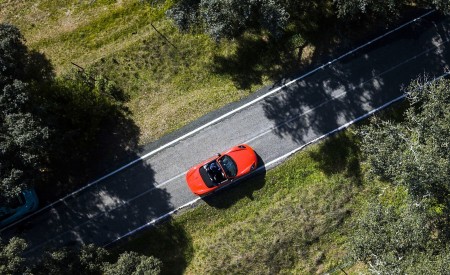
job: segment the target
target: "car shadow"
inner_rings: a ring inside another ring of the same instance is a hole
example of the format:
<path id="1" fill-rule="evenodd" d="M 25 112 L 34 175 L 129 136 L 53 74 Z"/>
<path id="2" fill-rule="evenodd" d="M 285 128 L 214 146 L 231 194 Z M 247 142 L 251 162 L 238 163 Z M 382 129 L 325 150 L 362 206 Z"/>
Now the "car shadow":
<path id="1" fill-rule="evenodd" d="M 245 197 L 253 200 L 253 193 L 258 190 L 262 188 L 265 184 L 265 180 L 266 170 L 265 164 L 261 157 L 256 153 L 258 161 L 258 166 L 253 172 L 230 184 L 206 196 L 202 197 L 202 200 L 210 206 L 216 208 L 223 209 L 228 208 L 234 204 L 238 201 Z"/>

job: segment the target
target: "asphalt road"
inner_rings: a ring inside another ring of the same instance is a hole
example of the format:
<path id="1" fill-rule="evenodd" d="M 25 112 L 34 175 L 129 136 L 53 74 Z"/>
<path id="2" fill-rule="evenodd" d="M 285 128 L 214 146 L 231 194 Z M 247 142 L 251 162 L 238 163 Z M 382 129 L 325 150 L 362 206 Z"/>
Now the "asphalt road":
<path id="1" fill-rule="evenodd" d="M 24 221 L 2 231 L 2 239 L 18 234 L 29 242 L 28 255 L 39 253 L 43 248 L 82 243 L 94 243 L 98 245 L 107 245 L 183 207 L 201 201 L 185 186 L 184 173 L 192 166 L 216 153 L 241 143 L 247 143 L 255 149 L 267 169 L 281 162 L 289 153 L 395 99 L 402 96 L 402 87 L 412 79 L 426 73 L 432 78 L 444 74 L 450 60 L 450 18 L 439 17 L 432 14 L 376 39 L 352 52 L 336 59 L 313 71 L 304 73 L 294 80 L 288 80 L 255 93 L 253 97 L 208 115 L 158 142 L 148 146 L 149 151 L 143 153 L 144 159 L 119 171 L 81 191 L 28 218 Z"/>

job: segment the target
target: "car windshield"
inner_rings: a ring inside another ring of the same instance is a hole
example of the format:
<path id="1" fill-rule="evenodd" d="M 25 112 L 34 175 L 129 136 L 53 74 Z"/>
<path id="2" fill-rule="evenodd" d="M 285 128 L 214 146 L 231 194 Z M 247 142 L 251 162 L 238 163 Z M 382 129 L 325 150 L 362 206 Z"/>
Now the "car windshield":
<path id="1" fill-rule="evenodd" d="M 237 174 L 237 167 L 234 161 L 230 156 L 226 155 L 225 155 L 219 159 L 219 162 L 225 173 L 227 177 L 235 177 Z"/>

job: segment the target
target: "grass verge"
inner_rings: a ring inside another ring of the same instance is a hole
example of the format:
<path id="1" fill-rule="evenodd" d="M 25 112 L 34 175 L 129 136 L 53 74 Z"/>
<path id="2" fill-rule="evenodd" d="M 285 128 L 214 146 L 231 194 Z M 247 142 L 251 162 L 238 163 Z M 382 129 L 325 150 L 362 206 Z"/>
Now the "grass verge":
<path id="1" fill-rule="evenodd" d="M 133 116 L 133 120 L 140 129 L 139 143 L 145 144 L 153 141 L 220 107 L 243 98 L 264 85 L 278 81 L 290 73 L 313 66 L 350 47 L 357 41 L 372 36 L 373 32 L 383 26 L 383 22 L 373 22 L 363 26 L 353 26 L 337 23 L 332 1 L 326 0 L 306 5 L 297 22 L 288 26 L 286 41 L 272 43 L 264 33 L 247 33 L 238 39 L 217 44 L 205 34 L 179 32 L 170 20 L 165 17 L 165 11 L 173 5 L 174 1 L 106 0 L 87 1 L 71 0 L 45 0 L 35 1 L 17 0 L 0 2 L 0 22 L 9 22 L 18 26 L 27 40 L 27 45 L 31 48 L 44 53 L 53 63 L 56 73 L 61 76 L 75 68 L 72 63 L 103 73 L 110 79 L 114 79 L 131 98 L 128 104 Z"/>
<path id="2" fill-rule="evenodd" d="M 175 217 L 171 220 L 141 233 L 122 246 L 118 250 L 133 250 L 160 258 L 164 263 L 164 274 L 238 274 L 242 273 L 263 274 L 274 274 L 283 273 L 306 274 L 325 272 L 347 261 L 346 242 L 352 231 L 351 224 L 352 212 L 358 211 L 362 196 L 366 193 L 359 165 L 359 152 L 356 139 L 352 133 L 347 131 L 297 154 L 283 164 L 270 171 L 264 176 L 258 176 L 213 196 L 196 208 Z M 363 267 L 353 266 L 357 270 Z"/>

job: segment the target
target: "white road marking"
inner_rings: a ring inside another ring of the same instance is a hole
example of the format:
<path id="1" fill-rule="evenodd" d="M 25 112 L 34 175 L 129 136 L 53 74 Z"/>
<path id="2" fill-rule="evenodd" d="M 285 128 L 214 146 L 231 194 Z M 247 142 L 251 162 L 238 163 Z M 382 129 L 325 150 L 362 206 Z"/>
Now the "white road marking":
<path id="1" fill-rule="evenodd" d="M 168 217 L 169 217 L 178 211 L 189 206 L 191 206 L 201 199 L 202 198 L 198 197 L 197 198 L 163 215 L 158 217 L 139 227 L 126 233 L 126 234 L 120 236 L 114 240 L 107 244 L 102 247 L 106 247 L 126 237 L 130 236 L 139 231 L 149 226 L 153 225 L 162 220 Z"/>
<path id="2" fill-rule="evenodd" d="M 256 173 L 263 170 L 268 168 L 282 161 L 308 146 L 332 135 L 338 132 L 347 128 L 353 124 L 358 122 L 391 105 L 392 104 L 401 100 L 405 98 L 407 94 L 404 94 L 372 110 L 365 114 L 346 123 L 339 127 L 304 144 L 277 158 L 267 163 L 263 166 L 258 167 L 253 173 Z M 192 200 L 181 206 L 180 206 L 173 210 L 156 218 L 141 226 L 117 238 L 104 246 L 106 247 L 145 228 L 151 226 L 155 224 L 159 221 L 168 217 L 172 215 L 178 211 L 186 207 L 194 204 L 202 198 L 198 197 L 196 199 Z M 442 78 L 446 76 L 450 75 L 450 72 L 446 72 L 440 76 L 433 79 L 425 84 L 430 83 L 434 81 Z M 229 186 L 224 186 L 225 188 Z"/>
<path id="3" fill-rule="evenodd" d="M 24 253 L 26 255 L 42 247 L 56 239 L 69 232 L 76 232 L 75 230 L 86 224 L 90 222 L 94 219 L 103 216 L 108 213 L 116 209 L 126 205 L 138 198 L 141 197 L 155 189 L 163 186 L 177 179 L 186 174 L 187 171 L 167 180 L 160 184 L 156 185 L 142 193 L 139 194 L 111 208 L 101 212 L 89 217 L 83 222 L 79 224 L 78 224 L 69 230 L 62 232 L 54 236 L 50 239 L 48 239 L 44 242 L 36 246 L 29 250 Z M 66 206 L 70 209 L 68 205 Z"/>
<path id="4" fill-rule="evenodd" d="M 272 95 L 302 79 L 314 73 L 327 67 L 365 47 L 401 29 L 435 12 L 435 10 L 432 10 L 412 20 L 405 23 L 400 26 L 389 31 L 384 34 L 379 36 L 364 44 L 359 46 L 348 52 L 314 69 L 286 83 L 247 103 L 197 128 L 172 141 L 167 143 L 152 151 L 111 172 L 89 183 L 85 186 L 67 195 L 48 205 L 43 207 L 27 216 L 1 229 L 0 232 L 5 230 L 24 220 L 53 207 L 57 204 L 75 195 L 97 183 L 141 161 L 186 138 L 232 115 L 254 104 L 255 103 L 260 101 L 267 97 Z"/>
<path id="5" fill-rule="evenodd" d="M 350 92 L 356 90 L 356 87 L 351 87 L 349 91 L 345 91 L 336 95 L 325 101 L 307 110 L 302 113 L 296 115 L 287 120 L 276 125 L 268 128 L 259 134 L 243 143 L 249 143 L 255 140 L 292 121 L 313 111 L 323 106 L 328 103 L 345 95 Z M 421 52 L 390 68 L 359 84 L 358 88 L 363 87 L 367 83 L 369 83 L 386 74 L 408 63 L 413 60 L 434 50 L 439 48 L 450 41 L 450 38 L 449 38 L 440 43 L 433 43 L 434 47 L 429 48 L 426 50 Z M 445 76 L 445 75 L 439 77 L 439 78 Z"/>
<path id="6" fill-rule="evenodd" d="M 365 114 L 321 136 L 316 138 L 273 160 L 268 162 L 263 166 L 258 167 L 253 173 L 257 173 L 264 169 L 266 169 L 280 162 L 306 147 L 333 134 L 342 130 L 357 122 L 366 118 L 379 111 L 400 100 L 404 99 L 406 95 L 402 95 Z M 131 198 L 123 203 L 105 211 L 97 214 L 91 217 L 86 221 L 79 224 L 70 230 L 61 233 L 28 251 L 24 254 L 28 254 L 69 232 L 77 233 L 75 230 L 91 221 L 93 219 L 99 217 L 127 204 L 136 199 L 150 192 L 155 189 L 163 186 L 177 179 L 186 174 L 186 171 L 167 180 L 162 183 L 155 186 L 136 196 Z M 188 206 L 192 205 L 202 198 L 198 197 L 197 198 L 171 211 L 160 216 L 117 238 L 104 246 L 108 246 L 143 229 L 144 228 L 153 225 L 161 220 L 166 218 L 172 215 L 178 211 Z M 323 103 L 315 107 L 306 111 L 300 115 L 294 117 L 276 126 L 270 128 L 266 131 L 243 143 L 248 143 L 272 131 L 286 123 L 291 121 L 316 109 L 323 105 Z M 446 72 L 440 76 L 426 83 L 433 82 L 450 74 L 450 72 Z M 390 69 L 362 83 L 361 85 L 374 79 L 391 70 Z M 344 92 L 325 102 L 325 103 L 333 100 L 347 93 L 348 92 Z M 219 189 L 227 188 L 229 186 L 225 186 Z"/>

